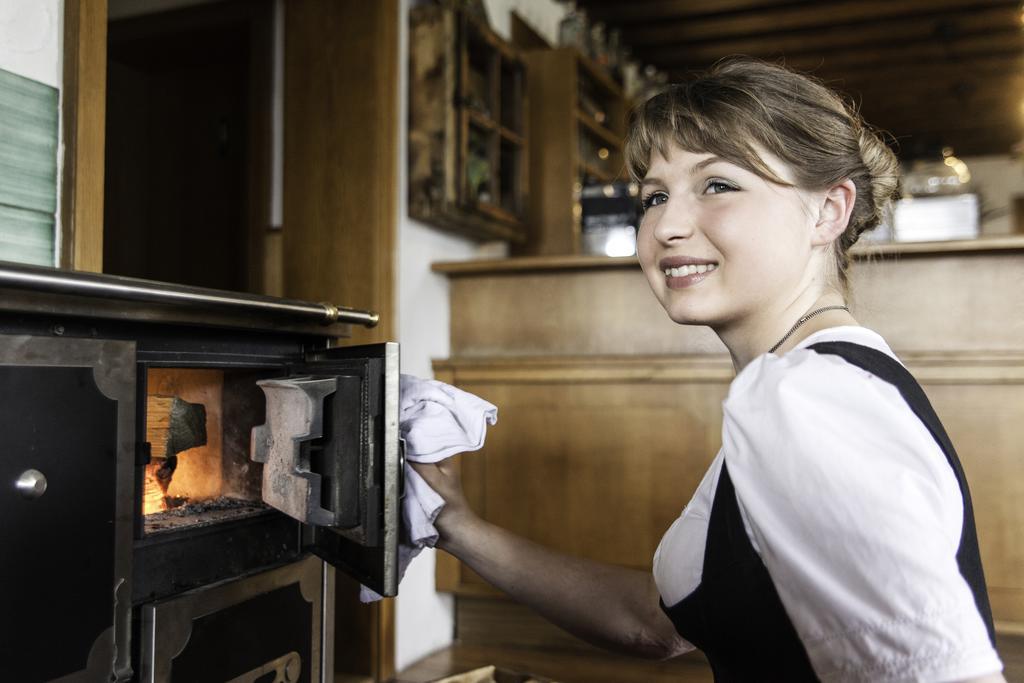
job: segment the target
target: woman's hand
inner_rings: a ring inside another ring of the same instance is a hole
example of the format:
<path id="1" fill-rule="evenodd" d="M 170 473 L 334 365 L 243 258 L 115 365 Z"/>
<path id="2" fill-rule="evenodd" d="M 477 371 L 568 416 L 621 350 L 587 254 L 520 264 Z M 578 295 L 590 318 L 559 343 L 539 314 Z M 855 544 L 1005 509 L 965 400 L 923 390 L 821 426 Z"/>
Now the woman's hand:
<path id="1" fill-rule="evenodd" d="M 439 545 L 442 549 L 446 549 L 450 540 L 475 517 L 469 505 L 462 488 L 459 465 L 454 456 L 435 463 L 409 463 L 431 488 L 445 500 L 445 504 L 434 524 L 440 534 Z"/>

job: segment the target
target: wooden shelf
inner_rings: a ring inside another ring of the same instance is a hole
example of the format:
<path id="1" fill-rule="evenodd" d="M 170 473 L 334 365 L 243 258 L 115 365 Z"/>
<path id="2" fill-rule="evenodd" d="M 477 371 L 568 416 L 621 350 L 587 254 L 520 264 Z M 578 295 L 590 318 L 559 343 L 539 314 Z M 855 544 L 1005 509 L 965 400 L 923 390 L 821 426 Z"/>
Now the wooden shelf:
<path id="1" fill-rule="evenodd" d="M 499 132 L 502 138 L 507 141 L 518 146 L 524 146 L 526 143 L 526 139 L 521 135 L 506 127 L 500 127 Z"/>
<path id="2" fill-rule="evenodd" d="M 467 108 L 466 112 L 471 124 L 476 125 L 487 130 L 495 130 L 499 128 L 498 124 L 490 117 L 475 109 Z"/>
<path id="3" fill-rule="evenodd" d="M 611 172 L 591 164 L 585 162 L 581 162 L 579 167 L 581 172 L 591 176 L 605 183 L 610 183 L 615 181 L 619 177 Z"/>
<path id="4" fill-rule="evenodd" d="M 584 125 L 584 127 L 601 139 L 608 145 L 617 150 L 622 150 L 624 143 L 623 137 L 616 134 L 599 122 L 592 116 L 586 112 L 577 108 L 576 113 L 578 121 Z"/>
<path id="5" fill-rule="evenodd" d="M 622 88 L 616 83 L 605 69 L 588 57 L 576 51 L 577 60 L 579 64 L 586 73 L 587 77 L 593 81 L 603 89 L 611 96 L 618 98 L 622 98 Z"/>
<path id="6" fill-rule="evenodd" d="M 543 256 L 451 262 L 439 262 L 432 265 L 432 271 L 452 276 L 475 275 L 509 272 L 535 272 L 616 268 L 635 268 L 639 266 L 636 256 L 622 257 L 610 257 L 594 255 L 566 255 L 562 256 Z M 866 244 L 855 246 L 852 257 L 857 260 L 880 257 L 907 257 L 984 254 L 991 253 L 1024 253 L 1024 234 L 940 242 Z"/>
<path id="7" fill-rule="evenodd" d="M 518 52 L 485 24 L 459 10 L 435 4 L 419 4 L 410 10 L 410 41 L 419 46 L 410 59 L 409 96 L 408 214 L 414 219 L 482 240 L 505 239 L 518 243 L 525 242 L 526 190 L 529 185 L 529 150 L 525 66 Z M 485 186 L 495 206 L 477 205 L 476 201 Z"/>
<path id="8" fill-rule="evenodd" d="M 515 215 L 496 205 L 484 202 L 469 205 L 471 208 L 489 217 L 512 226 L 517 226 L 519 222 Z"/>
<path id="9" fill-rule="evenodd" d="M 520 134 L 505 126 L 500 125 L 494 120 L 480 112 L 475 110 L 467 110 L 470 124 L 489 131 L 497 131 L 503 139 L 518 146 L 524 146 L 527 140 Z"/>

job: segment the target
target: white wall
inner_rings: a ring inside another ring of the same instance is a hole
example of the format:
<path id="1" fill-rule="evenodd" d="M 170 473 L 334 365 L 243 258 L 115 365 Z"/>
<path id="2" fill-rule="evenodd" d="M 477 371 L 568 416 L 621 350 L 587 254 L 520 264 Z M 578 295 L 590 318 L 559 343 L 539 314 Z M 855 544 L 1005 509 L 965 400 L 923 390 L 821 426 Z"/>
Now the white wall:
<path id="1" fill-rule="evenodd" d="M 400 135 L 400 161 L 398 285 L 399 339 L 401 346 L 403 372 L 425 377 L 432 377 L 431 359 L 449 357 L 449 326 L 448 283 L 446 278 L 430 271 L 430 264 L 437 261 L 461 260 L 503 252 L 492 244 L 481 245 L 435 229 L 408 218 L 406 209 L 407 189 L 406 136 L 407 130 L 407 13 L 412 0 L 402 0 L 400 16 L 401 28 Z M 396 607 L 396 668 L 400 670 L 420 658 L 451 643 L 454 635 L 453 597 L 434 591 L 435 551 L 427 550 L 414 560 L 401 584 Z M 503 37 L 510 37 L 510 11 L 514 9 L 551 43 L 556 43 L 558 23 L 565 14 L 565 7 L 551 0 L 484 0 L 492 27 Z"/>

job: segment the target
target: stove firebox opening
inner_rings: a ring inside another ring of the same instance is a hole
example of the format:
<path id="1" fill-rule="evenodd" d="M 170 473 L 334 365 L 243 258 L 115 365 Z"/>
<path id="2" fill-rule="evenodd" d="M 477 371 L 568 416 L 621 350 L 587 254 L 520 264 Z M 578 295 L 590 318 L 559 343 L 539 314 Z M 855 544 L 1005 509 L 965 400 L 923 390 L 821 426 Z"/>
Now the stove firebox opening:
<path id="1" fill-rule="evenodd" d="M 142 502 L 145 534 L 149 534 L 214 523 L 261 513 L 267 509 L 261 499 L 261 465 L 250 461 L 249 454 L 251 428 L 264 422 L 265 402 L 255 381 L 275 374 L 267 371 L 150 367 L 147 372 L 147 391 L 145 433 L 150 446 L 151 461 L 145 468 Z"/>

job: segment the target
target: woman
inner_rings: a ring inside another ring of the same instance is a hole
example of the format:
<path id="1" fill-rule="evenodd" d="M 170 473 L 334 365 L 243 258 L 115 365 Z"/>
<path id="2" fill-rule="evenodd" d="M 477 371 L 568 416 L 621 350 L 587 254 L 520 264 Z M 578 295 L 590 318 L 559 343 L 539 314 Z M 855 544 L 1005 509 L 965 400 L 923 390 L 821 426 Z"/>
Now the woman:
<path id="1" fill-rule="evenodd" d="M 846 306 L 848 251 L 862 232 L 876 226 L 897 189 L 897 161 L 885 144 L 829 88 L 780 67 L 750 60 L 721 62 L 707 74 L 652 98 L 636 111 L 625 150 L 630 172 L 640 183 L 644 212 L 638 232 L 638 257 L 653 292 L 675 323 L 710 326 L 728 348 L 737 372 L 723 406 L 723 446 L 692 499 L 662 539 L 650 574 L 559 555 L 491 525 L 473 514 L 465 502 L 456 470 L 447 463 L 417 468 L 448 503 L 437 521 L 441 546 L 492 583 L 571 632 L 600 646 L 665 659 L 698 647 L 708 656 L 718 681 L 1002 681 L 969 498 L 956 456 L 921 391 L 879 335 L 859 325 Z"/>

